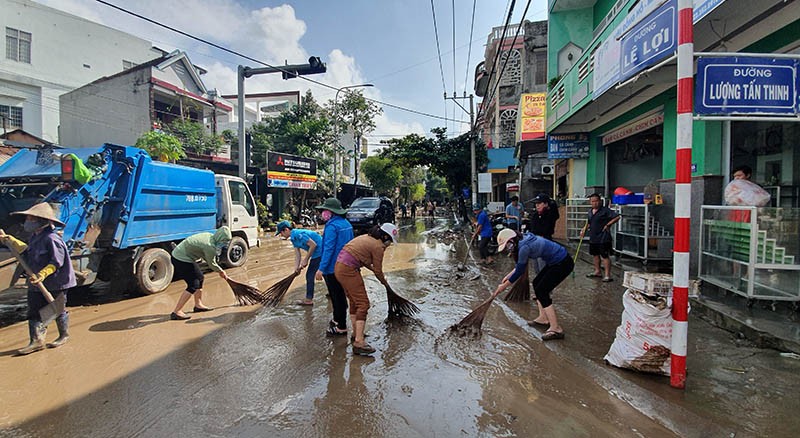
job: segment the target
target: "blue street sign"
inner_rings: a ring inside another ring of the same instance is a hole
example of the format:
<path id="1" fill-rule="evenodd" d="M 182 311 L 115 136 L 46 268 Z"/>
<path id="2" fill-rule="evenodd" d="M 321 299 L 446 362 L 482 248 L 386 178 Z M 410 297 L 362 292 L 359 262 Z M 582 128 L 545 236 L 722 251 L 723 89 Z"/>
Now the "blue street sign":
<path id="1" fill-rule="evenodd" d="M 745 57 L 704 58 L 700 57 L 698 62 L 697 85 L 695 91 L 695 112 L 699 114 L 798 114 L 798 60 Z"/>
<path id="2" fill-rule="evenodd" d="M 583 158 L 589 158 L 589 135 L 586 133 L 572 133 L 570 134 L 556 134 L 548 136 L 548 159 L 554 159 Z"/>
<path id="3" fill-rule="evenodd" d="M 655 64 L 675 52 L 677 45 L 676 41 L 677 33 L 677 0 L 669 0 L 626 33 L 621 42 L 620 71 L 622 81 Z"/>

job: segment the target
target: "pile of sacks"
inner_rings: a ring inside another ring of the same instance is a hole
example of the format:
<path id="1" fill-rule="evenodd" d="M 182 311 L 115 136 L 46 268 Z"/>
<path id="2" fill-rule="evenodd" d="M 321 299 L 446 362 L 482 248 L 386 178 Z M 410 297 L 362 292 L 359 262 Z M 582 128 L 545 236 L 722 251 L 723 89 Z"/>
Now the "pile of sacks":
<path id="1" fill-rule="evenodd" d="M 624 308 L 621 324 L 616 331 L 616 337 L 605 358 L 606 362 L 618 367 L 631 369 L 639 371 L 666 375 L 670 375 L 670 364 L 672 324 L 671 310 L 672 304 L 672 276 L 667 274 L 653 274 L 629 271 L 625 273 L 623 284 L 627 289 L 623 295 Z"/>

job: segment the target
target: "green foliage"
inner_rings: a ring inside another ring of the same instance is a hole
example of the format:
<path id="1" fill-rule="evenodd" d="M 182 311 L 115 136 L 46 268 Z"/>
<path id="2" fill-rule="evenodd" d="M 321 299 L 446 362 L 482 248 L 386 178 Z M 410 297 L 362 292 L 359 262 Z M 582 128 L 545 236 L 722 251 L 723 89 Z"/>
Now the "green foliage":
<path id="1" fill-rule="evenodd" d="M 361 165 L 361 169 L 365 176 L 372 186 L 379 194 L 392 197 L 394 195 L 394 191 L 401 179 L 402 175 L 402 170 L 389 159 L 376 156 L 365 158 Z"/>
<path id="2" fill-rule="evenodd" d="M 361 90 L 351 89 L 346 91 L 341 99 L 334 101 L 328 101 L 327 107 L 327 111 L 334 123 L 336 123 L 338 132 L 347 132 L 348 128 L 352 129 L 354 137 L 354 143 L 359 144 L 358 140 L 365 134 L 372 132 L 376 128 L 375 118 L 383 113 L 383 109 L 374 102 L 366 99 L 363 95 Z M 358 170 L 355 176 L 354 184 L 358 183 Z M 358 169 L 358 153 L 355 157 L 356 163 L 356 169 Z M 334 139 L 337 148 L 338 146 L 338 139 Z"/>
<path id="3" fill-rule="evenodd" d="M 402 138 L 393 139 L 383 142 L 390 146 L 382 151 L 381 156 L 397 162 L 402 168 L 417 166 L 427 166 L 432 173 L 443 178 L 451 192 L 457 193 L 461 187 L 471 185 L 470 171 L 471 169 L 470 134 L 466 133 L 454 138 L 448 139 L 445 128 L 435 128 L 431 130 L 434 137 L 423 137 L 414 133 Z M 488 163 L 488 158 L 485 146 L 480 139 L 476 139 L 476 164 L 478 168 Z"/>
<path id="4" fill-rule="evenodd" d="M 268 228 L 270 224 L 270 217 L 271 215 L 267 206 L 259 200 L 256 200 L 257 214 L 259 225 L 263 228 Z"/>
<path id="5" fill-rule="evenodd" d="M 148 131 L 137 140 L 135 147 L 145 150 L 153 159 L 164 162 L 174 162 L 186 156 L 181 143 L 176 137 L 166 133 L 158 131 Z"/>
<path id="6" fill-rule="evenodd" d="M 164 127 L 165 131 L 178 139 L 183 145 L 185 149 L 193 151 L 199 154 L 205 154 L 218 153 L 224 144 L 221 136 L 213 135 L 207 132 L 205 126 L 201 123 L 186 119 L 177 119 Z"/>
<path id="7" fill-rule="evenodd" d="M 408 201 L 420 201 L 425 198 L 426 193 L 425 189 L 425 185 L 422 183 L 417 183 L 407 187 L 408 193 Z"/>
<path id="8" fill-rule="evenodd" d="M 308 91 L 300 104 L 282 112 L 279 116 L 255 125 L 250 129 L 252 161 L 257 166 L 262 167 L 266 166 L 266 151 L 274 151 L 318 159 L 318 170 L 327 170 L 330 166 L 331 162 L 330 158 L 331 150 L 329 145 L 333 143 L 333 128 L 330 121 L 322 108 L 313 97 L 312 93 Z"/>

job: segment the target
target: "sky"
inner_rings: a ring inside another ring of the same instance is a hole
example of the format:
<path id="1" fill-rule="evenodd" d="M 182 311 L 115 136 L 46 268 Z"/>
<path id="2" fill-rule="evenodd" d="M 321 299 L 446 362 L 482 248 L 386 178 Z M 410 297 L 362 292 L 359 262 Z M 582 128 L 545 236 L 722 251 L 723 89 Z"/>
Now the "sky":
<path id="1" fill-rule="evenodd" d="M 474 93 L 473 76 L 476 65 L 483 60 L 486 41 L 492 27 L 503 26 L 511 0 L 475 0 L 475 17 L 472 25 L 473 0 L 307 0 L 285 1 L 249 0 L 106 0 L 113 4 L 271 65 L 305 64 L 310 56 L 319 56 L 327 65 L 327 73 L 308 76 L 313 80 L 335 87 L 371 83 L 373 87 L 362 89 L 366 97 L 439 117 L 435 118 L 384 106 L 384 113 L 376 121 L 376 130 L 368 136 L 369 144 L 413 133 L 427 135 L 433 127 L 446 127 L 449 134 L 456 135 L 468 131 L 469 115 L 442 95 L 446 91 L 448 96 Z M 162 28 L 92 0 L 36 0 L 46 5 L 140 37 L 167 51 L 178 49 L 186 51 L 193 63 L 209 71 L 201 78 L 208 89 L 216 88 L 223 94 L 236 94 L 236 73 L 238 65 L 262 67 L 255 63 Z M 279 74 L 265 74 L 246 79 L 245 86 L 247 94 L 299 90 L 303 95 L 309 88 L 319 103 L 334 99 L 336 91 L 301 79 L 283 80 Z M 525 20 L 545 20 L 547 0 L 532 0 Z M 515 1 L 512 23 L 520 22 L 527 1 Z M 439 62 L 432 4 L 435 11 L 441 66 Z M 460 101 L 468 110 L 468 100 Z"/>

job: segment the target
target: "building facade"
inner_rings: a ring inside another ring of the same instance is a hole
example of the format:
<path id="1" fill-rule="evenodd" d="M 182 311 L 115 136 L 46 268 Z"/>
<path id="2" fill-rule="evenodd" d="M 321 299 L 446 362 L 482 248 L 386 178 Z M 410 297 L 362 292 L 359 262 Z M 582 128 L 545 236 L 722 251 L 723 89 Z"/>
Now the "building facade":
<path id="1" fill-rule="evenodd" d="M 159 49 L 154 48 L 150 42 L 134 36 L 28 0 L 0 0 L 0 25 L 5 35 L 5 54 L 0 59 L 0 120 L 6 130 L 20 128 L 47 141 L 63 143 L 59 138 L 60 95 L 100 78 L 148 61 L 163 54 Z"/>

